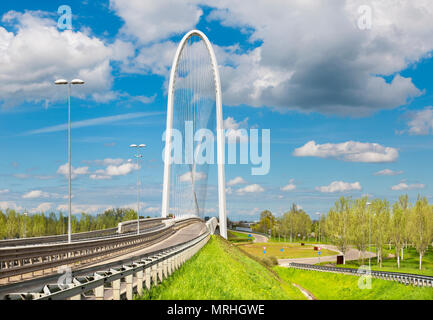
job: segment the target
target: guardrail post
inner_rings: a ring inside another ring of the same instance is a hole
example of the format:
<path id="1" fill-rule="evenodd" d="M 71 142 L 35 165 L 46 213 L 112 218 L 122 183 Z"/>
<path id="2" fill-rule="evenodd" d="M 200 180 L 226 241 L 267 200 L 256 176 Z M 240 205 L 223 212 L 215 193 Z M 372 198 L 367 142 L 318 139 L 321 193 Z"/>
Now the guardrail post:
<path id="1" fill-rule="evenodd" d="M 136 273 L 137 278 L 137 292 L 140 296 L 142 294 L 143 290 L 143 284 L 144 272 L 143 270 L 141 270 Z"/>
<path id="2" fill-rule="evenodd" d="M 132 300 L 133 298 L 133 274 L 132 274 L 125 276 L 126 284 L 126 296 L 127 300 Z"/>
<path id="3" fill-rule="evenodd" d="M 121 279 L 117 279 L 112 282 L 113 300 L 120 300 L 120 295 Z"/>
<path id="4" fill-rule="evenodd" d="M 165 279 L 168 277 L 167 270 L 168 272 L 167 268 L 168 270 L 167 265 L 167 259 L 165 258 L 162 262 L 163 268 L 162 267 L 163 274 L 163 278 Z"/>
<path id="5" fill-rule="evenodd" d="M 158 277 L 161 283 L 163 280 L 163 264 L 162 262 L 158 262 L 157 267 L 158 273 Z"/>
<path id="6" fill-rule="evenodd" d="M 151 267 L 147 267 L 145 270 L 145 283 L 147 290 L 150 290 L 151 286 Z"/>
<path id="7" fill-rule="evenodd" d="M 152 267 L 152 279 L 155 286 L 157 286 L 157 264 L 154 264 Z"/>
<path id="8" fill-rule="evenodd" d="M 95 299 L 98 300 L 104 300 L 104 284 L 103 284 L 100 286 L 95 288 L 94 291 Z"/>

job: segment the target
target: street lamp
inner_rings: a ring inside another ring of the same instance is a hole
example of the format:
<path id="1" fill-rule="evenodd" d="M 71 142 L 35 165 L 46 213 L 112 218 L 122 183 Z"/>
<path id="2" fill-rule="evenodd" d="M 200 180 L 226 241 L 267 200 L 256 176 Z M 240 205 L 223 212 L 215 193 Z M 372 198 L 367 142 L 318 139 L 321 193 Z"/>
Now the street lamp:
<path id="1" fill-rule="evenodd" d="M 320 249 L 321 251 L 320 242 L 321 239 L 320 234 L 320 226 L 321 216 L 321 212 L 316 212 L 317 215 L 319 215 L 319 252 L 318 256 L 319 266 L 320 264 Z"/>
<path id="2" fill-rule="evenodd" d="M 55 85 L 68 85 L 68 172 L 69 170 L 68 179 L 68 243 L 71 243 L 71 106 L 70 102 L 71 100 L 71 85 L 80 85 L 84 84 L 84 81 L 79 79 L 74 79 L 68 82 L 68 81 L 64 79 L 60 79 L 55 81 Z"/>
<path id="3" fill-rule="evenodd" d="M 369 269 L 371 272 L 371 214 L 369 208 L 371 204 L 371 202 L 367 202 L 366 205 L 367 205 L 367 209 L 369 217 Z"/>
<path id="4" fill-rule="evenodd" d="M 139 224 L 139 208 L 140 210 L 139 199 L 140 181 L 139 162 L 139 158 L 142 158 L 142 156 L 139 152 L 141 147 L 142 148 L 144 148 L 147 146 L 144 144 L 137 145 L 135 144 L 131 144 L 130 147 L 132 148 L 136 148 L 136 152 L 134 155 L 134 156 L 137 160 L 137 185 L 137 235 L 141 234 L 140 233 Z"/>

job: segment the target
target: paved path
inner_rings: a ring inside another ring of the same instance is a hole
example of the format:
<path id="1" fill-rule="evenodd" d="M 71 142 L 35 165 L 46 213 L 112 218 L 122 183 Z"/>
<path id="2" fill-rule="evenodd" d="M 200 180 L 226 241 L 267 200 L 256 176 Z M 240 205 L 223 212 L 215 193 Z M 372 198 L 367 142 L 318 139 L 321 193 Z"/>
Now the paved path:
<path id="1" fill-rule="evenodd" d="M 253 243 L 265 243 L 269 241 L 268 237 L 251 232 L 247 232 L 235 230 L 231 230 L 238 233 L 251 234 L 254 238 Z"/>
<path id="2" fill-rule="evenodd" d="M 294 262 L 294 263 L 313 264 L 318 264 L 318 257 L 311 258 L 306 258 L 284 259 L 278 259 L 279 266 L 287 267 L 289 263 Z M 354 248 L 350 248 L 346 253 L 345 261 L 349 261 L 358 260 L 359 258 L 359 250 Z M 329 262 L 336 263 L 337 255 L 330 256 L 320 256 L 320 262 Z M 330 245 L 323 245 L 322 243 L 321 247 L 330 250 L 338 252 L 338 256 L 339 255 L 342 254 L 337 248 L 336 246 Z M 370 252 L 364 252 L 364 258 L 368 259 L 369 255 L 373 258 L 377 254 Z M 318 246 L 317 244 L 313 246 Z"/>

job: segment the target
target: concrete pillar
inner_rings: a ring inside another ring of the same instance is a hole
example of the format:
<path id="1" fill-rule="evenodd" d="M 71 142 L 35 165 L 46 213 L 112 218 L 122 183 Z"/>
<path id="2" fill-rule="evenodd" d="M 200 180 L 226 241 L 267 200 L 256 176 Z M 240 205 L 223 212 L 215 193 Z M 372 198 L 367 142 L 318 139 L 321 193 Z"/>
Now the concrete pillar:
<path id="1" fill-rule="evenodd" d="M 133 298 L 133 274 L 131 274 L 125 277 L 126 283 L 126 296 L 127 300 L 132 300 Z"/>
<path id="2" fill-rule="evenodd" d="M 157 264 L 154 264 L 152 267 L 152 279 L 155 286 L 157 286 Z"/>
<path id="3" fill-rule="evenodd" d="M 173 258 L 171 256 L 169 259 L 168 257 L 167 264 L 167 269 L 168 275 L 169 277 L 172 273 L 172 262 Z"/>
<path id="4" fill-rule="evenodd" d="M 143 290 L 143 286 L 144 272 L 143 270 L 141 270 L 136 273 L 137 278 L 137 292 L 140 296 L 142 294 Z"/>
<path id="5" fill-rule="evenodd" d="M 145 283 L 147 290 L 150 290 L 151 284 L 151 268 L 149 267 L 148 266 L 145 270 Z"/>
<path id="6" fill-rule="evenodd" d="M 163 262 L 163 277 L 166 279 L 168 276 L 168 262 L 166 258 Z"/>
<path id="7" fill-rule="evenodd" d="M 102 283 L 102 285 L 94 289 L 95 299 L 98 300 L 104 300 L 104 286 Z"/>
<path id="8" fill-rule="evenodd" d="M 119 279 L 112 282 L 113 297 L 113 300 L 120 300 L 120 292 L 121 280 Z"/>
<path id="9" fill-rule="evenodd" d="M 159 281 L 162 282 L 163 280 L 163 263 L 161 262 L 160 261 L 157 265 L 158 275 Z"/>

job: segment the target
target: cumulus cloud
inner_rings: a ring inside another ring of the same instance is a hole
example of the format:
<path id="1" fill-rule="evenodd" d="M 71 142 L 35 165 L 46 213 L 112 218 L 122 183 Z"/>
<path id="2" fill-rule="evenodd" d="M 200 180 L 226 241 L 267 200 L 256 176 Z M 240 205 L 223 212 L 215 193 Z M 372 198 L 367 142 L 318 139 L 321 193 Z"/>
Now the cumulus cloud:
<path id="1" fill-rule="evenodd" d="M 296 185 L 294 183 L 294 179 L 290 179 L 288 184 L 287 185 L 280 188 L 282 192 L 283 191 L 292 191 L 296 189 Z"/>
<path id="2" fill-rule="evenodd" d="M 379 171 L 373 174 L 377 176 L 379 175 L 386 176 L 391 176 L 400 175 L 404 173 L 404 171 L 394 171 L 390 169 L 386 169 Z"/>
<path id="3" fill-rule="evenodd" d="M 257 193 L 264 192 L 265 190 L 263 187 L 258 184 L 253 184 L 246 186 L 237 190 L 237 193 L 243 195 L 241 194 L 250 193 Z"/>
<path id="4" fill-rule="evenodd" d="M 425 109 L 418 111 L 412 113 L 411 119 L 408 123 L 409 128 L 408 130 L 409 134 L 414 135 L 427 135 L 433 133 L 433 107 L 428 105 Z"/>
<path id="5" fill-rule="evenodd" d="M 72 165 L 71 168 L 71 178 L 74 179 L 78 176 L 81 175 L 85 175 L 89 174 L 89 167 L 87 166 L 75 168 Z M 63 175 L 67 178 L 68 178 L 69 170 L 68 163 L 65 163 L 58 168 L 57 173 Z"/>
<path id="6" fill-rule="evenodd" d="M 179 180 L 181 181 L 179 182 L 192 182 L 192 176 L 191 171 L 190 171 L 180 176 Z M 203 180 L 207 178 L 207 174 L 202 172 L 195 172 L 194 176 L 194 180 L 196 181 Z"/>
<path id="7" fill-rule="evenodd" d="M 5 194 L 10 192 L 9 189 L 0 189 L 0 194 Z"/>
<path id="8" fill-rule="evenodd" d="M 99 163 L 102 163 L 108 166 L 104 169 L 97 170 L 88 177 L 94 180 L 108 180 L 115 176 L 124 176 L 129 174 L 134 171 L 139 169 L 141 167 L 135 163 L 131 161 L 125 163 L 121 163 L 125 160 L 120 159 L 106 159 Z M 117 162 L 120 165 L 116 165 Z"/>
<path id="9" fill-rule="evenodd" d="M 105 210 L 112 209 L 112 206 L 103 205 L 91 204 L 82 204 L 78 205 L 76 204 L 72 204 L 72 214 L 79 214 L 84 212 L 85 213 L 91 214 L 104 212 Z M 57 210 L 63 212 L 67 212 L 68 210 L 68 205 L 66 204 L 62 204 L 57 206 Z"/>
<path id="10" fill-rule="evenodd" d="M 22 196 L 23 199 L 27 199 L 44 198 L 49 198 L 50 196 L 50 194 L 41 190 L 33 190 L 23 195 Z"/>
<path id="11" fill-rule="evenodd" d="M 239 142 L 242 143 L 248 142 L 248 133 L 246 129 L 248 125 L 248 117 L 243 120 L 238 122 L 233 117 L 229 117 L 223 120 L 223 126 L 226 131 L 225 135 L 227 138 L 229 143 L 235 143 Z"/>
<path id="12" fill-rule="evenodd" d="M 225 26 L 239 28 L 253 45 L 253 49 L 242 50 L 238 45 L 215 46 L 217 58 L 219 62 L 225 103 L 231 105 L 246 104 L 252 106 L 264 106 L 356 116 L 364 116 L 381 109 L 393 109 L 422 94 L 410 78 L 399 75 L 402 70 L 428 56 L 433 49 L 433 40 L 430 35 L 433 31 L 433 3 L 427 0 L 413 1 L 400 1 L 398 7 L 393 0 L 377 1 L 349 0 L 326 3 L 322 1 L 281 1 L 271 6 L 268 0 L 256 0 L 253 6 L 246 6 L 242 3 L 230 0 L 213 1 L 207 0 L 190 0 L 179 2 L 161 0 L 151 5 L 137 0 L 110 0 L 110 8 L 125 21 L 120 35 L 134 38 L 142 52 L 130 59 L 130 66 L 140 71 L 146 69 L 154 73 L 167 75 L 175 49 L 169 38 L 174 35 L 182 34 L 196 26 L 203 13 L 202 6 L 211 7 L 210 14 L 205 18 L 209 21 L 217 21 Z M 357 25 L 359 17 L 358 7 L 365 4 L 370 5 L 373 13 L 373 27 L 368 30 L 360 30 Z M 157 61 L 148 53 L 156 51 L 161 53 Z M 417 23 L 413 23 L 413 16 L 417 16 Z M 299 37 L 307 33 L 309 37 Z M 131 52 L 126 48 L 121 52 Z M 384 76 L 390 76 L 390 82 Z"/>
<path id="13" fill-rule="evenodd" d="M 241 177 L 240 176 L 236 177 L 232 179 L 227 182 L 227 186 L 234 186 L 240 184 L 244 184 L 248 183 Z"/>
<path id="14" fill-rule="evenodd" d="M 56 20 L 48 18 L 48 14 L 38 11 L 27 11 L 23 13 L 10 11 L 2 16 L 3 25 L 0 30 L 0 101 L 7 105 L 15 105 L 25 101 L 49 103 L 56 100 L 65 100 L 66 88 L 61 88 L 54 86 L 53 81 L 58 78 L 64 78 L 68 79 L 81 78 L 86 81 L 86 85 L 77 90 L 73 90 L 72 95 L 80 97 L 105 94 L 110 91 L 112 80 L 110 62 L 112 51 L 104 42 L 83 32 L 70 30 L 58 31 Z M 10 26 L 16 32 L 6 30 Z"/>
<path id="15" fill-rule="evenodd" d="M 362 190 L 361 184 L 358 182 L 351 183 L 340 181 L 335 181 L 330 184 L 331 185 L 325 186 L 316 187 L 316 190 L 321 192 L 323 193 L 327 193 L 344 192 L 356 190 Z"/>
<path id="16" fill-rule="evenodd" d="M 308 141 L 305 145 L 294 150 L 293 155 L 299 157 L 305 157 L 307 156 L 325 158 L 333 158 L 346 161 L 355 162 L 379 163 L 390 162 L 395 162 L 398 158 L 399 154 L 397 149 L 389 147 L 385 147 L 376 143 L 365 143 L 352 141 L 336 144 L 329 143 L 325 144 L 318 144 L 314 141 Z"/>
<path id="17" fill-rule="evenodd" d="M 45 202 L 40 204 L 36 207 L 29 211 L 32 213 L 40 213 L 49 211 L 52 207 L 53 204 L 49 202 Z"/>
<path id="18" fill-rule="evenodd" d="M 396 191 L 409 190 L 419 189 L 423 189 L 425 188 L 425 184 L 407 184 L 404 182 L 402 182 L 398 184 L 391 187 L 392 190 Z"/>
<path id="19" fill-rule="evenodd" d="M 8 201 L 0 201 L 0 210 L 3 210 L 12 209 L 16 211 L 22 211 L 23 209 L 23 207 L 18 205 L 14 202 Z"/>

